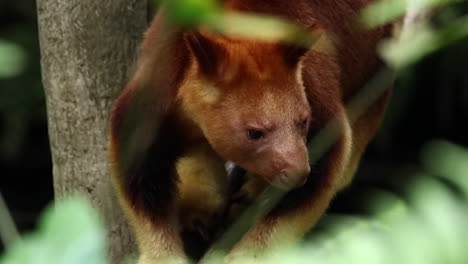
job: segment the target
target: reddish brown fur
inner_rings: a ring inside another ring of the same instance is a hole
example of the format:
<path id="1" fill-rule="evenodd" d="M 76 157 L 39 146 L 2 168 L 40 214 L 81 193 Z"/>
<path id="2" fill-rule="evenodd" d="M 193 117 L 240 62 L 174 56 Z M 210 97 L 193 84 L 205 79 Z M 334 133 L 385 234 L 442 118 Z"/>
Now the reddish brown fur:
<path id="1" fill-rule="evenodd" d="M 211 71 L 199 63 L 197 69 L 190 78 L 216 85 L 219 96 L 218 102 L 202 103 L 204 96 L 200 96 L 200 89 L 194 89 L 189 85 L 183 86 L 179 93 L 182 103 L 182 107 L 190 113 L 195 113 L 193 117 L 203 130 L 206 137 L 215 150 L 223 157 L 227 157 L 249 170 L 256 172 L 261 175 L 272 175 L 289 165 L 282 155 L 297 156 L 296 160 L 306 158 L 306 151 L 294 148 L 300 143 L 294 141 L 300 137 L 304 146 L 306 130 L 296 130 L 296 124 L 308 118 L 310 111 L 303 89 L 297 82 L 296 77 L 297 66 L 285 65 L 284 60 L 286 51 L 281 50 L 277 45 L 243 40 L 222 39 L 210 37 L 210 41 L 217 43 L 217 48 L 211 48 L 210 53 L 223 54 L 223 60 L 219 63 L 212 63 L 215 70 Z M 269 143 L 283 149 L 284 154 L 276 153 L 276 158 L 269 155 L 261 155 L 267 159 L 275 158 L 276 162 L 272 166 L 266 162 L 262 162 L 258 157 L 255 144 L 251 144 L 252 148 L 243 148 L 238 145 L 249 145 L 242 130 L 250 128 L 261 130 L 265 130 L 266 137 L 279 124 L 288 122 L 292 118 L 295 122 L 288 132 L 277 133 L 273 136 L 282 143 L 274 142 Z M 231 138 L 226 138 L 225 134 L 230 134 Z M 202 95 L 207 93 L 202 90 Z"/>
<path id="2" fill-rule="evenodd" d="M 301 82 L 297 80 L 297 63 L 302 53 L 291 53 L 285 45 L 217 36 L 206 32 L 183 32 L 170 27 L 166 22 L 164 13 L 159 14 L 146 34 L 138 69 L 133 79 L 116 102 L 111 119 L 111 137 L 110 152 L 114 170 L 113 178 L 125 210 L 135 229 L 142 254 L 139 264 L 155 263 L 170 256 L 185 259 L 178 234 L 177 211 L 177 188 L 182 188 L 184 192 L 196 187 L 195 183 L 178 183 L 178 173 L 190 173 L 191 168 L 176 171 L 177 161 L 197 145 L 203 146 L 204 160 L 230 159 L 262 177 L 268 182 L 275 182 L 278 173 L 286 169 L 293 175 L 308 172 L 306 149 L 306 137 L 310 139 L 332 119 L 337 118 L 339 140 L 313 167 L 305 185 L 290 192 L 270 215 L 258 224 L 236 245 L 230 256 L 249 255 L 251 250 L 265 251 L 286 242 L 296 239 L 313 226 L 328 205 L 337 190 L 348 183 L 363 151 L 380 123 L 386 104 L 387 94 L 353 124 L 349 122 L 343 106 L 374 73 L 379 65 L 375 50 L 378 41 L 389 34 L 389 29 L 385 28 L 363 33 L 357 31 L 351 19 L 370 0 L 291 0 L 224 0 L 225 10 L 268 14 L 291 20 L 306 27 L 322 29 L 333 42 L 335 54 L 328 54 L 309 50 L 302 59 Z M 244 130 L 246 126 L 266 130 L 268 148 L 246 142 Z M 300 126 L 304 120 L 309 120 L 304 131 Z M 207 164 L 207 169 L 214 167 L 218 168 L 220 164 Z M 197 193 L 186 196 L 196 197 Z M 219 194 L 216 189 L 213 197 Z"/>

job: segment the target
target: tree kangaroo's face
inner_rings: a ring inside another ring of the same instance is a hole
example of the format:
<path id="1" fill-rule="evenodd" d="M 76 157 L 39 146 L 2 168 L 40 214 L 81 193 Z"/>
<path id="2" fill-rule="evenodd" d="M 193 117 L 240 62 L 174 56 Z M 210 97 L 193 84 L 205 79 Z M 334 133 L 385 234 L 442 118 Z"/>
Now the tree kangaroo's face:
<path id="1" fill-rule="evenodd" d="M 305 183 L 310 171 L 306 142 L 310 119 L 311 111 L 300 76 L 299 58 L 303 53 L 294 54 L 295 50 L 291 51 L 275 45 L 256 46 L 254 42 L 247 45 L 241 42 L 218 41 L 214 43 L 206 40 L 200 42 L 198 38 L 196 43 L 191 43 L 196 59 L 196 69 L 192 74 L 196 101 L 201 104 L 197 109 L 198 122 L 205 136 L 215 151 L 226 160 L 231 160 L 247 170 L 260 176 L 272 185 L 287 190 L 301 186 Z M 210 60 L 217 62 L 213 65 L 206 61 L 208 53 Z M 204 43 L 210 47 L 200 49 L 200 43 Z M 296 57 L 291 59 L 291 54 Z"/>
<path id="2" fill-rule="evenodd" d="M 232 89 L 232 92 L 227 91 L 220 102 L 214 106 L 209 118 L 204 127 L 204 132 L 211 145 L 223 158 L 233 161 L 243 168 L 260 176 L 273 185 L 285 189 L 290 189 L 300 186 L 305 183 L 310 170 L 306 145 L 306 140 L 310 119 L 310 110 L 303 87 L 295 81 L 289 83 L 278 80 L 265 81 L 245 82 L 244 87 Z"/>

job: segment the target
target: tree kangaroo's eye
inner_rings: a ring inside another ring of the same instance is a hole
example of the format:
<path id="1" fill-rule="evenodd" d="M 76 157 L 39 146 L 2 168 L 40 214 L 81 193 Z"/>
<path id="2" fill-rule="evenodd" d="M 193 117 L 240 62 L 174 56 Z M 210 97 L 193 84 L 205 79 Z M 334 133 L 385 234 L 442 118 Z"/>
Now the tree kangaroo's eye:
<path id="1" fill-rule="evenodd" d="M 249 139 L 256 141 L 254 140 L 258 140 L 260 139 L 264 136 L 263 132 L 256 130 L 248 130 L 248 134 L 247 132 Z"/>

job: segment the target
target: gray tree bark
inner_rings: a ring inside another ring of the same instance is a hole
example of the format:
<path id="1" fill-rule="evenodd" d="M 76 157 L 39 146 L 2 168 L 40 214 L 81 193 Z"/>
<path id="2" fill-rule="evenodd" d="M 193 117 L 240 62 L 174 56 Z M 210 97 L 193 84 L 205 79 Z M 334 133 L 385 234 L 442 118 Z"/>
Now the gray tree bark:
<path id="1" fill-rule="evenodd" d="M 141 41 L 142 33 L 147 25 L 147 0 L 37 0 L 39 25 L 43 81 L 46 93 L 50 143 L 53 160 L 53 172 L 56 200 L 75 192 L 86 194 L 101 213 L 108 229 L 110 250 L 110 263 L 123 263 L 125 258 L 135 250 L 135 245 L 116 199 L 110 183 L 107 148 L 108 136 L 108 119 L 112 103 L 126 84 L 136 59 L 138 45 Z"/>

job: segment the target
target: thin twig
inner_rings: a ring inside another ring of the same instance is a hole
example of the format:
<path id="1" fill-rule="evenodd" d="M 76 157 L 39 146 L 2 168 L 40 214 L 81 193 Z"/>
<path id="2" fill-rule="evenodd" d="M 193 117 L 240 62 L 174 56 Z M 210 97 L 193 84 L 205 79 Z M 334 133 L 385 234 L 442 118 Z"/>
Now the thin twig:
<path id="1" fill-rule="evenodd" d="M 3 197 L 1 193 L 0 194 L 0 238 L 5 247 L 10 247 L 14 242 L 20 238 L 20 236 L 13 219 L 8 209 Z"/>

